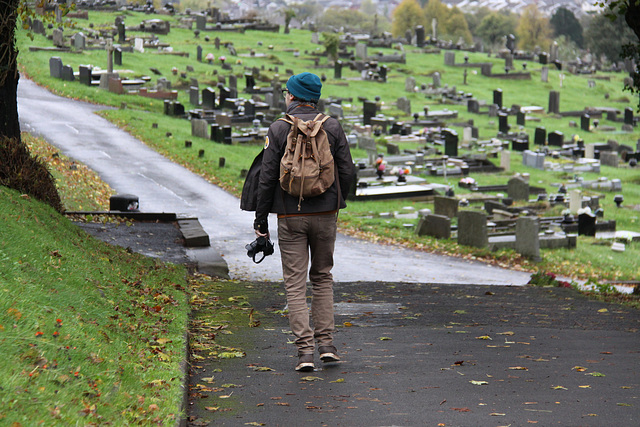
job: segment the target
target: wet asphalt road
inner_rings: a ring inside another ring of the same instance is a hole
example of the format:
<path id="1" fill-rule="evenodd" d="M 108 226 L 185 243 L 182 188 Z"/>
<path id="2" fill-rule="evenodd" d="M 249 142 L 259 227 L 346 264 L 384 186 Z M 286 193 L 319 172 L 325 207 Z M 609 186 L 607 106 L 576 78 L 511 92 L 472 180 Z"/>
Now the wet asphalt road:
<path id="1" fill-rule="evenodd" d="M 322 426 L 595 426 L 636 426 L 640 424 L 640 370 L 639 311 L 590 300 L 573 290 L 564 288 L 547 289 L 527 287 L 438 285 L 358 282 L 335 284 L 337 333 L 334 340 L 343 361 L 323 366 L 316 358 L 316 372 L 295 373 L 295 352 L 285 319 L 276 311 L 283 309 L 283 297 L 278 294 L 279 287 L 268 284 L 233 284 L 233 295 L 246 296 L 260 325 L 248 328 L 248 322 L 236 322 L 228 328 L 232 335 L 218 334 L 215 343 L 245 350 L 246 358 L 194 360 L 189 391 L 189 426 L 211 425 Z"/>
<path id="2" fill-rule="evenodd" d="M 222 256 L 228 265 L 231 279 L 271 281 L 281 280 L 282 273 L 278 252 L 257 266 L 246 256 L 245 245 L 254 239 L 252 228 L 253 213 L 240 211 L 238 199 L 194 174 L 164 158 L 130 135 L 95 114 L 101 107 L 56 96 L 23 77 L 18 86 L 18 106 L 22 130 L 41 135 L 68 156 L 84 163 L 120 194 L 134 194 L 139 197 L 141 212 L 169 212 L 197 217 L 210 237 L 214 250 Z M 336 281 L 382 281 L 516 285 L 527 284 L 530 274 L 498 268 L 482 263 L 418 252 L 397 247 L 379 245 L 340 235 L 336 244 L 334 276 Z M 273 216 L 270 220 L 272 237 L 277 242 L 275 226 L 277 220 Z"/>

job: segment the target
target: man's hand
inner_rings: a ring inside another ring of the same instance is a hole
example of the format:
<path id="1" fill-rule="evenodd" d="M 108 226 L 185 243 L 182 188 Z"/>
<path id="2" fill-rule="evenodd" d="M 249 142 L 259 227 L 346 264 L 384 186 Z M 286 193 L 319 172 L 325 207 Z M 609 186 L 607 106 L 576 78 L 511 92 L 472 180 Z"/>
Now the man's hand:
<path id="1" fill-rule="evenodd" d="M 257 237 L 269 237 L 269 235 L 268 224 L 267 219 L 261 220 L 257 220 L 257 218 L 254 222 L 254 230 Z"/>

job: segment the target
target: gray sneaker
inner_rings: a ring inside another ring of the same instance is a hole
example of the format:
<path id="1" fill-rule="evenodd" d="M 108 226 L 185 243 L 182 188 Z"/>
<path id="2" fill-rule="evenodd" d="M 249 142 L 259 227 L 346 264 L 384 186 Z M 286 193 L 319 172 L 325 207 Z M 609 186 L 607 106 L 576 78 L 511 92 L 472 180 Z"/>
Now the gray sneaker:
<path id="1" fill-rule="evenodd" d="M 324 363 L 331 362 L 336 362 L 340 360 L 339 356 L 338 356 L 336 347 L 334 346 L 319 346 L 318 350 L 320 354 L 320 358 Z"/>
<path id="2" fill-rule="evenodd" d="M 303 372 L 308 372 L 313 371 L 315 367 L 314 364 L 314 357 L 312 353 L 307 354 L 299 354 L 299 358 L 298 363 L 295 368 L 296 371 Z"/>

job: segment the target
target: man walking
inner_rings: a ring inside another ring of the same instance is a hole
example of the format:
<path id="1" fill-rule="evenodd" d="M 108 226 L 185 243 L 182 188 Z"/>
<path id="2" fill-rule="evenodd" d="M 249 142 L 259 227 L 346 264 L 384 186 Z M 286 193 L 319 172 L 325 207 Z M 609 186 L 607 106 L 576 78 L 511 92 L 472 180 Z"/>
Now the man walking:
<path id="1" fill-rule="evenodd" d="M 278 213 L 278 235 L 289 314 L 290 325 L 298 352 L 297 371 L 310 371 L 314 369 L 314 351 L 317 343 L 320 359 L 324 362 L 338 361 L 339 357 L 333 342 L 334 323 L 333 300 L 333 277 L 331 273 L 336 235 L 338 209 L 346 207 L 345 199 L 355 175 L 355 170 L 344 131 L 337 119 L 329 118 L 323 124 L 335 163 L 336 178 L 333 184 L 322 194 L 301 201 L 280 188 L 280 163 L 286 146 L 290 125 L 281 119 L 270 126 L 265 143 L 260 174 L 254 230 L 258 236 L 268 236 L 268 213 Z M 290 77 L 283 92 L 288 114 L 305 121 L 314 119 L 319 113 L 316 105 L 321 95 L 322 82 L 316 74 L 304 72 Z M 312 285 L 311 320 L 307 304 L 307 274 Z"/>

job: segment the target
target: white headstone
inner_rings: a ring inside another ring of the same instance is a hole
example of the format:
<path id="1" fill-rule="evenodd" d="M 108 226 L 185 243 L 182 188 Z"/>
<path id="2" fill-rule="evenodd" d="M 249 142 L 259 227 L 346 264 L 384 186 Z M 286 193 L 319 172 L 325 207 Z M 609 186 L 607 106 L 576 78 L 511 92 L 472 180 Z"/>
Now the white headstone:
<path id="1" fill-rule="evenodd" d="M 135 42 L 134 49 L 135 50 L 141 53 L 144 53 L 144 40 L 141 38 L 135 38 Z"/>
<path id="2" fill-rule="evenodd" d="M 510 169 L 510 151 L 504 150 L 501 152 L 500 167 L 507 171 L 511 170 Z"/>
<path id="3" fill-rule="evenodd" d="M 585 158 L 590 159 L 594 159 L 595 157 L 595 144 L 586 144 L 585 147 Z"/>
<path id="4" fill-rule="evenodd" d="M 463 130 L 463 140 L 464 142 L 468 142 L 472 140 L 472 128 L 470 127 L 465 127 Z"/>
<path id="5" fill-rule="evenodd" d="M 578 210 L 582 208 L 582 195 L 580 190 L 576 189 L 575 189 L 570 192 L 570 199 L 569 208 L 572 213 L 575 214 L 579 211 Z"/>

